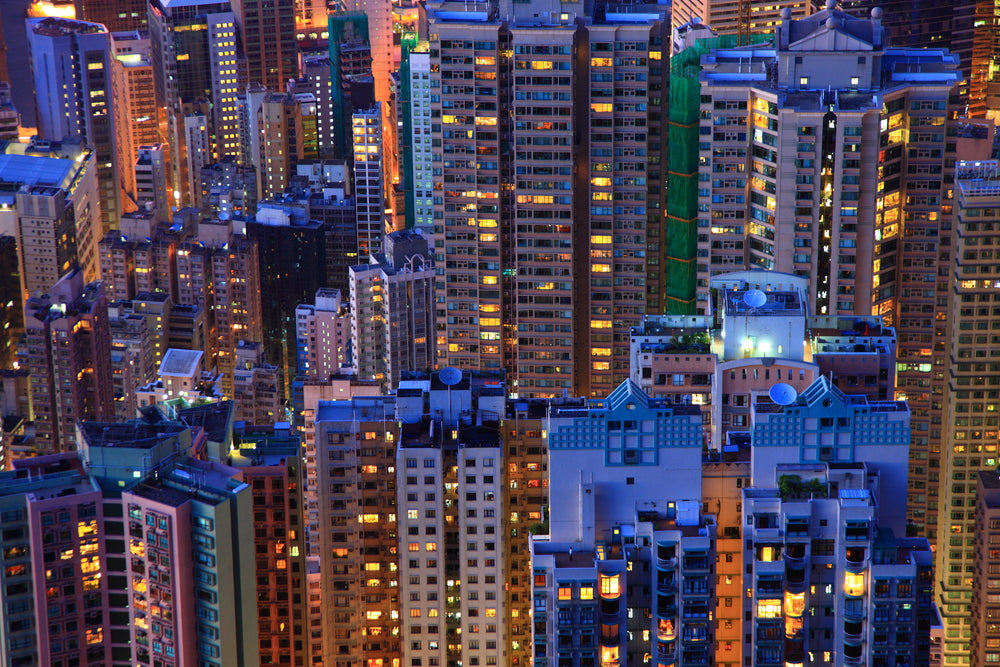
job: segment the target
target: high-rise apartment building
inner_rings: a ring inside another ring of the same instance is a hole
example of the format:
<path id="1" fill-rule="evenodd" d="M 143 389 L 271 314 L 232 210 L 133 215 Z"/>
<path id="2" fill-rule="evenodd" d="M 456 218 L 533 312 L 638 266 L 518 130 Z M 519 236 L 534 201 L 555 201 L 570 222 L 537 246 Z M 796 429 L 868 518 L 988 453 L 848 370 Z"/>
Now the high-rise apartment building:
<path id="1" fill-rule="evenodd" d="M 945 125 L 950 95 L 960 76 L 957 57 L 941 49 L 892 48 L 886 44 L 882 12 L 874 11 L 869 19 L 857 19 L 832 7 L 800 20 L 785 18 L 771 48 L 715 49 L 701 57 L 698 213 L 692 229 L 697 272 L 698 312 L 706 312 L 710 277 L 737 267 L 758 267 L 813 277 L 807 303 L 815 315 L 881 315 L 898 336 L 897 397 L 908 401 L 913 414 L 910 516 L 932 541 L 931 516 L 939 510 L 927 487 L 938 447 L 931 412 L 940 408 L 940 376 L 935 376 L 932 362 L 945 333 L 947 284 L 940 272 L 951 248 L 940 240 L 947 230 L 951 194 Z"/>
<path id="2" fill-rule="evenodd" d="M 296 324 L 297 370 L 298 375 L 324 380 L 339 373 L 341 368 L 346 365 L 348 358 L 348 346 L 351 338 L 349 313 L 339 291 L 326 288 L 317 290 L 313 304 L 298 304 L 295 316 Z"/>
<path id="3" fill-rule="evenodd" d="M 430 54 L 426 42 L 416 45 L 404 45 L 403 61 L 400 72 L 402 94 L 399 102 L 401 109 L 400 116 L 402 127 L 398 137 L 402 176 L 406 198 L 405 211 L 407 228 L 420 227 L 426 229 L 433 229 L 432 137 L 430 75 Z"/>
<path id="4" fill-rule="evenodd" d="M 122 189 L 129 180 L 127 173 L 132 166 L 119 151 L 119 143 L 129 139 L 127 128 L 117 126 L 121 110 L 115 106 L 112 66 L 114 59 L 110 35 L 105 27 L 99 24 L 61 19 L 28 19 L 27 31 L 34 78 L 39 136 L 42 140 L 55 141 L 78 139 L 95 151 L 103 232 L 116 228 L 122 205 Z"/>
<path id="5" fill-rule="evenodd" d="M 75 266 L 81 267 L 86 282 L 99 278 L 97 243 L 101 234 L 100 206 L 98 192 L 96 158 L 92 151 L 73 141 L 52 143 L 36 141 L 28 144 L 8 144 L 5 153 L 0 154 L 0 180 L 12 186 L 5 197 L 7 207 L 0 212 L 5 228 L 14 232 L 18 240 L 20 276 L 25 297 L 39 290 L 46 291 L 62 276 Z"/>
<path id="6" fill-rule="evenodd" d="M 931 621 L 935 620 L 932 554 L 926 539 L 904 537 L 907 525 L 905 505 L 898 500 L 906 496 L 910 415 L 904 402 L 878 402 L 843 393 L 822 376 L 795 400 L 784 404 L 756 402 L 752 430 L 752 486 L 743 489 L 742 506 L 745 544 L 744 655 L 748 664 L 813 663 L 844 665 L 877 664 L 928 665 Z"/>
<path id="7" fill-rule="evenodd" d="M 293 92 L 297 93 L 304 92 L 311 92 L 316 103 L 318 150 L 321 159 L 333 158 L 334 152 L 334 138 L 335 134 L 334 121 L 335 115 L 332 106 L 331 75 L 330 63 L 328 53 L 319 54 L 303 55 L 301 66 L 301 78 L 296 80 Z M 326 23 L 324 14 L 324 28 Z"/>
<path id="8" fill-rule="evenodd" d="M 300 458 L 300 437 L 290 431 L 287 423 L 268 427 L 246 428 L 234 434 L 234 444 L 229 463 L 240 470 L 244 482 L 251 487 L 252 494 L 257 601 L 257 633 L 262 664 L 307 665 L 306 638 L 311 630 L 307 624 L 306 556 L 304 522 L 305 515 Z"/>
<path id="9" fill-rule="evenodd" d="M 360 378 L 380 380 L 385 388 L 395 387 L 405 371 L 429 371 L 434 364 L 433 289 L 435 276 L 427 242 L 418 231 L 402 230 L 385 235 L 384 254 L 372 254 L 369 265 L 359 265 L 350 268 L 351 352 L 355 371 Z"/>
<path id="10" fill-rule="evenodd" d="M 138 146 L 136 159 L 134 164 L 135 200 L 140 209 L 154 213 L 159 219 L 164 220 L 169 219 L 170 203 L 167 198 L 168 188 L 168 177 L 167 152 L 162 144 L 156 143 Z"/>
<path id="11" fill-rule="evenodd" d="M 203 332 L 189 330 L 184 336 L 191 340 L 203 339 L 207 368 L 217 367 L 223 375 L 223 389 L 231 396 L 236 350 L 240 341 L 263 342 L 260 277 L 257 240 L 234 231 L 234 221 L 202 220 L 197 211 L 187 208 L 177 212 L 171 222 L 160 222 L 154 215 L 142 214 L 129 217 L 121 232 L 108 235 L 101 241 L 102 275 L 108 287 L 118 298 L 133 299 L 142 292 L 169 294 L 173 307 L 184 304 L 188 305 L 192 325 L 198 327 L 199 312 L 204 316 Z"/>
<path id="12" fill-rule="evenodd" d="M 973 593 L 969 606 L 971 611 L 970 664 L 976 667 L 984 667 L 1000 660 L 996 650 L 1000 644 L 1000 626 L 995 622 L 1000 613 L 1000 601 L 997 597 L 997 576 L 1000 572 L 1000 555 L 994 547 L 1000 542 L 1000 476 L 994 471 L 980 471 L 976 476 L 976 510 L 974 568 L 972 575 Z"/>
<path id="13" fill-rule="evenodd" d="M 313 160 L 318 157 L 318 145 L 316 109 L 315 100 L 310 93 L 268 93 L 261 101 L 257 121 L 259 156 L 257 160 L 259 181 L 258 188 L 261 198 L 271 197 L 282 193 L 289 185 L 298 161 Z"/>
<path id="14" fill-rule="evenodd" d="M 45 291 L 36 293 L 25 303 L 25 365 L 31 374 L 31 391 L 35 425 L 35 448 L 40 453 L 73 451 L 76 445 L 76 422 L 80 420 L 109 418 L 114 412 L 111 367 L 111 343 L 106 302 L 102 283 L 85 283 L 82 271 L 74 269 Z"/>
<path id="15" fill-rule="evenodd" d="M 628 379 L 604 399 L 591 399 L 586 406 L 551 407 L 545 421 L 548 433 L 549 499 L 547 531 L 530 539 L 531 555 L 535 665 L 624 665 L 644 661 L 647 655 L 659 664 L 709 664 L 713 634 L 715 539 L 714 518 L 701 513 L 701 417 L 696 407 L 671 405 L 647 395 Z"/>
<path id="16" fill-rule="evenodd" d="M 351 118 L 354 177 L 354 190 L 357 220 L 358 250 L 362 257 L 382 252 L 382 236 L 390 230 L 386 216 L 386 172 L 382 109 L 383 104 L 377 101 L 371 108 L 355 110 Z"/>
<path id="17" fill-rule="evenodd" d="M 260 84 L 274 91 L 282 91 L 287 81 L 298 76 L 298 65 L 296 55 L 296 19 L 293 0 L 232 0 L 232 6 L 239 32 L 242 51 L 246 59 L 246 81 L 251 84 Z"/>
<path id="18" fill-rule="evenodd" d="M 512 392 L 524 396 L 553 396 L 566 389 L 578 395 L 605 395 L 628 373 L 628 327 L 638 322 L 649 307 L 658 311 L 660 274 L 647 259 L 660 254 L 659 189 L 649 185 L 660 180 L 660 110 L 665 72 L 663 50 L 669 30 L 665 5 L 643 5 L 641 13 L 612 4 L 601 15 L 589 16 L 578 5 L 564 4 L 555 9 L 517 2 L 508 10 L 493 2 L 470 4 L 442 2 L 429 6 L 431 87 L 439 99 L 432 103 L 432 117 L 440 116 L 440 129 L 431 129 L 442 171 L 434 201 L 436 265 L 443 272 L 437 285 L 438 364 L 468 368 L 507 369 Z"/>
<path id="19" fill-rule="evenodd" d="M 809 296 L 810 310 L 817 314 L 891 314 L 903 290 L 904 272 L 897 272 L 903 249 L 897 239 L 904 219 L 929 220 L 940 205 L 944 146 L 943 123 L 949 92 L 958 79 L 957 59 L 946 52 L 886 48 L 881 18 L 857 19 L 832 8 L 803 19 L 793 20 L 787 10 L 772 48 L 717 49 L 702 57 L 700 176 L 699 204 L 706 212 L 698 220 L 698 259 L 699 312 L 707 308 L 709 276 L 738 267 L 756 267 L 814 277 Z M 926 192 L 919 196 L 903 197 L 907 183 L 919 181 Z M 905 133 L 903 126 L 927 128 L 919 132 Z M 907 75 L 915 66 L 923 73 L 920 78 Z M 927 163 L 921 171 L 915 171 L 917 163 Z"/>
<path id="20" fill-rule="evenodd" d="M 238 155 L 240 150 L 237 93 L 237 32 L 234 13 L 228 0 L 152 0 L 149 5 L 149 25 L 157 103 L 166 109 L 167 138 L 172 150 L 172 185 L 181 206 L 195 202 L 193 184 L 200 181 L 187 173 L 205 163 L 211 163 L 228 154 Z M 189 131 L 187 119 L 193 113 L 192 105 L 203 109 L 203 118 L 195 121 L 191 128 L 205 127 L 202 133 L 207 139 L 207 151 L 191 143 L 196 136 Z"/>
<path id="21" fill-rule="evenodd" d="M 996 375 L 991 359 L 991 347 L 997 343 L 990 329 L 999 320 L 992 307 L 993 287 L 1000 274 L 992 257 L 992 246 L 1000 219 L 1000 165 L 995 160 L 978 163 L 960 162 L 956 166 L 952 261 L 949 273 L 948 310 L 950 317 L 945 323 L 944 386 L 940 416 L 940 464 L 929 471 L 927 523 L 932 524 L 930 501 L 935 501 L 937 546 L 936 565 L 938 592 L 945 629 L 944 657 L 965 665 L 969 657 L 965 649 L 970 638 L 970 607 L 975 587 L 974 568 L 977 534 L 974 511 L 977 473 L 982 470 L 994 471 L 1000 461 L 993 432 L 998 428 L 993 405 L 1000 396 L 994 384 Z"/>
<path id="22" fill-rule="evenodd" d="M 334 158 L 348 160 L 352 154 L 351 114 L 354 107 L 352 100 L 352 82 L 372 75 L 372 56 L 369 41 L 368 16 L 360 12 L 330 14 L 328 23 L 329 41 L 330 88 L 332 101 Z"/>
<path id="23" fill-rule="evenodd" d="M 111 33 L 111 43 L 114 58 L 112 68 L 116 94 L 120 91 L 127 111 L 127 124 L 133 150 L 138 150 L 143 146 L 161 143 L 159 131 L 153 67 L 151 56 L 151 43 L 147 32 L 128 31 Z M 129 159 L 135 159 L 135 155 L 130 155 Z"/>

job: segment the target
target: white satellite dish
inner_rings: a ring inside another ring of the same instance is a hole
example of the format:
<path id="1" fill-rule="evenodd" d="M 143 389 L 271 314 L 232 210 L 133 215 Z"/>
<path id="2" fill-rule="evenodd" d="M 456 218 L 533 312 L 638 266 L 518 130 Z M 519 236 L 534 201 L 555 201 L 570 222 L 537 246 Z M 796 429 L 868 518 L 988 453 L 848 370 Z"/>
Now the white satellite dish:
<path id="1" fill-rule="evenodd" d="M 462 380 L 462 373 L 460 369 L 453 367 L 444 367 L 439 372 L 439 379 L 441 383 L 447 386 L 454 386 Z"/>
<path id="2" fill-rule="evenodd" d="M 743 300 L 746 305 L 751 308 L 759 308 L 765 305 L 767 301 L 767 297 L 766 293 L 758 289 L 750 289 L 743 296 Z"/>
<path id="3" fill-rule="evenodd" d="M 790 405 L 796 401 L 798 395 L 796 389 L 792 386 L 786 383 L 775 383 L 769 390 L 769 396 L 774 403 L 785 406 Z"/>

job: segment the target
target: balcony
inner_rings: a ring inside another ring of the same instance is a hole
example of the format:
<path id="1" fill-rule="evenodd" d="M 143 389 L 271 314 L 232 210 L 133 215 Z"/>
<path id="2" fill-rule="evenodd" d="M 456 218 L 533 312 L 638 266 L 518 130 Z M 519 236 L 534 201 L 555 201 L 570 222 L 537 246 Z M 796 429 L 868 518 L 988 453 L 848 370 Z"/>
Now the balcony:
<path id="1" fill-rule="evenodd" d="M 671 575 L 664 576 L 663 574 L 657 577 L 657 591 L 662 595 L 674 595 L 677 591 L 677 586 L 675 578 Z"/>
<path id="2" fill-rule="evenodd" d="M 621 643 L 620 626 L 616 624 L 615 625 L 601 624 L 600 638 L 601 644 L 608 647 L 617 646 Z"/>
<path id="3" fill-rule="evenodd" d="M 853 644 L 861 644 L 863 633 L 863 623 L 859 620 L 844 620 L 844 636 L 845 642 L 849 642 Z"/>
<path id="4" fill-rule="evenodd" d="M 856 574 L 864 570 L 867 565 L 867 550 L 862 547 L 853 547 L 847 549 L 845 555 L 845 569 Z"/>

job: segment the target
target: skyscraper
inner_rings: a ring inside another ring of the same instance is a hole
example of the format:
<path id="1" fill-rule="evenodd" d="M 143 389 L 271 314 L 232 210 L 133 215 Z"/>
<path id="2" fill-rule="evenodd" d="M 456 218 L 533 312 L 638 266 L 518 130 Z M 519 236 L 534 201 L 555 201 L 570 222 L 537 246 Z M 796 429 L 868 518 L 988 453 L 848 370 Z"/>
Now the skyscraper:
<path id="1" fill-rule="evenodd" d="M 39 290 L 45 291 L 76 265 L 82 268 L 85 281 L 97 280 L 99 276 L 97 245 L 101 225 L 95 154 L 77 141 L 68 141 L 63 143 L 34 142 L 27 144 L 8 144 L 6 153 L 0 156 L 0 179 L 18 187 L 15 191 L 7 194 L 7 208 L 0 215 L 13 218 L 8 224 L 17 231 L 20 275 L 25 298 Z"/>
<path id="2" fill-rule="evenodd" d="M 78 420 L 108 418 L 113 415 L 113 394 L 110 362 L 111 342 L 104 288 L 100 283 L 85 284 L 82 272 L 75 268 L 43 293 L 36 293 L 25 305 L 25 348 L 27 352 L 25 364 L 31 375 L 32 402 L 35 419 L 35 447 L 39 453 L 72 452 L 76 444 L 75 424 Z"/>
<path id="3" fill-rule="evenodd" d="M 1000 165 L 995 161 L 957 163 L 955 176 L 954 243 L 949 278 L 948 304 L 951 316 L 945 323 L 943 383 L 939 461 L 927 486 L 927 523 L 934 526 L 937 536 L 936 573 L 945 631 L 944 658 L 968 665 L 967 643 L 970 637 L 970 602 L 976 585 L 973 574 L 978 538 L 974 512 L 977 475 L 980 470 L 993 471 L 1000 462 L 995 435 L 998 423 L 995 405 L 1000 396 L 995 383 L 999 381 L 991 350 L 1000 340 L 991 330 L 1000 320 L 992 305 L 994 286 L 1000 275 L 993 257 L 993 245 L 1000 216 Z M 937 511 L 932 515 L 930 502 Z"/>
<path id="4" fill-rule="evenodd" d="M 669 29 L 664 5 L 643 5 L 641 13 L 613 4 L 591 17 L 575 4 L 564 3 L 554 10 L 531 3 L 513 3 L 510 16 L 502 16 L 500 4 L 488 2 L 472 5 L 444 2 L 429 6 L 432 89 L 440 89 L 439 101 L 432 101 L 432 116 L 440 115 L 440 130 L 432 129 L 435 162 L 440 159 L 442 173 L 434 200 L 436 263 L 442 273 L 437 286 L 438 364 L 468 368 L 507 369 L 511 391 L 523 396 L 553 396 L 567 389 L 578 395 L 605 395 L 628 373 L 628 330 L 648 309 L 659 310 L 661 276 L 648 257 L 659 257 L 662 219 L 658 189 L 648 184 L 661 182 L 660 131 L 664 75 L 663 49 Z"/>
<path id="5" fill-rule="evenodd" d="M 157 103 L 166 109 L 168 141 L 171 148 L 172 184 L 176 199 L 183 205 L 194 203 L 194 184 L 200 181 L 190 177 L 188 172 L 228 154 L 238 155 L 240 150 L 237 96 L 237 33 L 234 14 L 228 0 L 151 0 L 149 7 L 149 26 Z M 188 130 L 188 118 L 196 119 L 200 109 L 204 118 L 195 122 L 195 127 L 205 126 L 203 132 L 207 139 L 206 152 L 199 152 L 198 147 L 190 145 L 193 136 Z"/>
<path id="6" fill-rule="evenodd" d="M 118 142 L 128 141 L 128 128 L 115 126 L 120 111 L 115 105 L 112 69 L 113 56 L 110 35 L 101 24 L 61 19 L 28 19 L 28 42 L 31 52 L 40 139 L 51 141 L 78 139 L 95 151 L 103 232 L 115 228 L 122 205 L 122 187 L 130 178 L 123 172 L 131 170 L 131 164 L 120 154 Z"/>
<path id="7" fill-rule="evenodd" d="M 260 84 L 276 92 L 283 91 L 287 81 L 298 76 L 298 66 L 296 56 L 296 26 L 293 0 L 232 0 L 232 6 L 240 36 L 240 42 L 247 61 L 247 83 Z"/>
<path id="8" fill-rule="evenodd" d="M 384 254 L 373 254 L 368 265 L 359 265 L 350 268 L 351 338 L 354 367 L 359 377 L 379 379 L 385 388 L 395 387 L 405 371 L 429 371 L 434 365 L 434 342 L 432 313 L 434 273 L 427 242 L 417 231 L 403 230 L 386 235 Z"/>
<path id="9" fill-rule="evenodd" d="M 941 51 L 894 50 L 886 47 L 880 12 L 868 20 L 856 19 L 834 8 L 795 21 L 787 10 L 772 48 L 718 49 L 702 57 L 700 175 L 705 184 L 699 192 L 699 204 L 707 211 L 698 220 L 698 265 L 699 311 L 706 312 L 709 276 L 738 267 L 756 267 L 814 277 L 809 299 L 812 312 L 820 314 L 877 312 L 891 316 L 908 274 L 896 271 L 903 249 L 897 240 L 904 217 L 917 221 L 930 217 L 942 195 L 940 178 L 911 175 L 941 173 L 944 136 L 934 118 L 943 118 L 950 90 L 958 80 L 957 59 Z M 904 198 L 907 183 L 920 181 L 926 196 Z M 913 123 L 927 131 L 908 133 L 900 131 L 910 115 Z M 912 159 L 928 163 L 922 171 L 902 169 Z M 917 80 L 905 73 L 914 66 L 924 73 Z"/>
<path id="10" fill-rule="evenodd" d="M 822 376 L 792 402 L 784 405 L 756 402 L 752 430 L 752 486 L 743 489 L 742 507 L 745 544 L 744 655 L 749 664 L 822 662 L 828 664 L 928 664 L 930 625 L 935 616 L 932 592 L 932 555 L 926 538 L 906 538 L 906 510 L 900 499 L 906 496 L 910 415 L 904 402 L 871 402 L 863 397 L 843 394 Z"/>

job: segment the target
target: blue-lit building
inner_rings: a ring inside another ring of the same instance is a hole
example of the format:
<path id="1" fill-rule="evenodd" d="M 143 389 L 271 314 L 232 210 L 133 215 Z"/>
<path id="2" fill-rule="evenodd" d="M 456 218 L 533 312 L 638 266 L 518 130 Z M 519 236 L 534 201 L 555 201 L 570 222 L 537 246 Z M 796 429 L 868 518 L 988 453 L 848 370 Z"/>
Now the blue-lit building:
<path id="1" fill-rule="evenodd" d="M 873 402 L 862 396 L 845 395 L 822 376 L 786 405 L 758 401 L 752 414 L 752 486 L 743 490 L 744 568 L 744 654 L 751 665 L 928 665 L 930 626 L 937 617 L 932 599 L 932 555 L 926 539 L 907 537 L 905 503 L 909 434 L 909 410 L 904 402 Z"/>
<path id="2" fill-rule="evenodd" d="M 650 397 L 628 380 L 603 400 L 591 400 L 587 407 L 551 407 L 547 422 L 550 480 L 549 534 L 532 539 L 534 649 L 536 667 L 615 667 L 628 664 L 709 664 L 713 640 L 715 518 L 701 514 L 702 416 L 697 406 L 675 405 Z"/>

